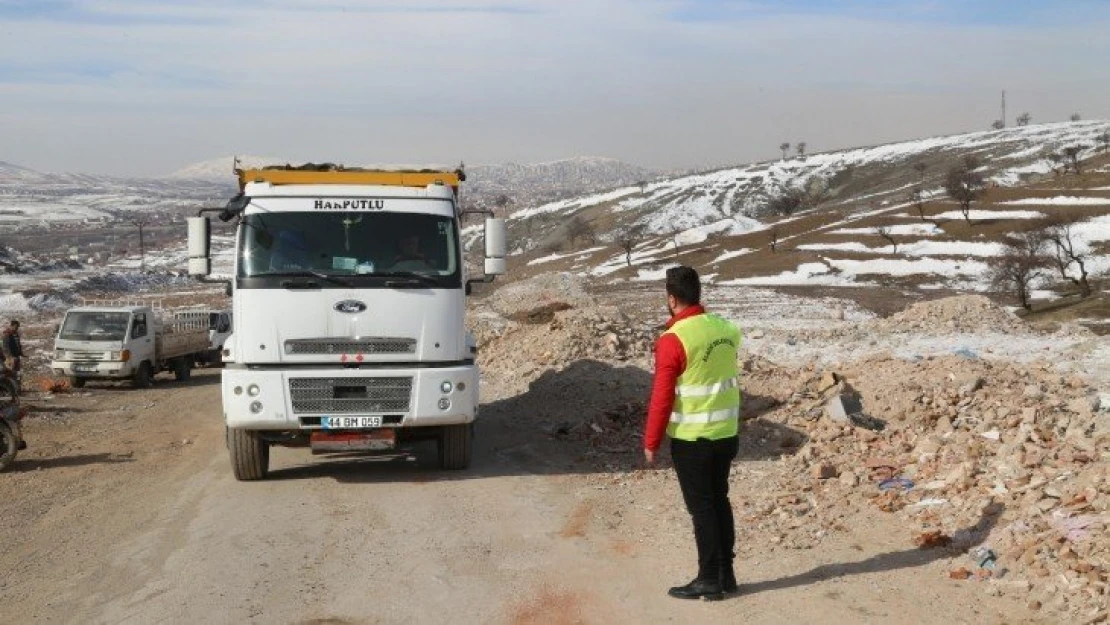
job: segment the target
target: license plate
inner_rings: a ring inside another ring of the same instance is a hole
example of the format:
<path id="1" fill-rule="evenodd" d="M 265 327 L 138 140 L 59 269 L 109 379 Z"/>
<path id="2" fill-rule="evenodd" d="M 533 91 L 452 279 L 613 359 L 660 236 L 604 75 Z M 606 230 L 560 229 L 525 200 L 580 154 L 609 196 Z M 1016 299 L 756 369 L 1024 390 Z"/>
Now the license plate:
<path id="1" fill-rule="evenodd" d="M 382 417 L 378 416 L 362 416 L 358 417 L 325 417 L 321 418 L 321 427 L 325 429 L 361 429 L 378 428 L 382 426 Z"/>
<path id="2" fill-rule="evenodd" d="M 74 365 L 73 369 L 77 372 L 93 372 L 97 371 L 97 364 L 93 363 L 80 363 Z"/>

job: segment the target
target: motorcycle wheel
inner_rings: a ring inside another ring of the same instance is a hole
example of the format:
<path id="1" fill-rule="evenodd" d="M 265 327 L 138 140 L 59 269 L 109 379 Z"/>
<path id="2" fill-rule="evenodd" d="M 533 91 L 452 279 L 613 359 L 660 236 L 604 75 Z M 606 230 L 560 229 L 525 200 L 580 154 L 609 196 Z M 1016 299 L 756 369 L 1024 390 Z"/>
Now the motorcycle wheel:
<path id="1" fill-rule="evenodd" d="M 19 448 L 19 443 L 10 425 L 5 421 L 0 421 L 0 471 L 6 470 L 14 461 Z"/>

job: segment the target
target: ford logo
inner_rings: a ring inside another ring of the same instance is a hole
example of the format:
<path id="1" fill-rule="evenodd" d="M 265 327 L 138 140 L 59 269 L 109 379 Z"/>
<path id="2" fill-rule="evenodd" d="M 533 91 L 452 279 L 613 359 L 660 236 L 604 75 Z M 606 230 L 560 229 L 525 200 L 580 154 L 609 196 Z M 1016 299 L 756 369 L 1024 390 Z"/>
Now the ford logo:
<path id="1" fill-rule="evenodd" d="M 351 314 L 358 313 L 365 311 L 367 308 L 366 304 L 360 301 L 354 300 L 344 300 L 334 304 L 334 310 L 341 313 L 347 313 Z"/>

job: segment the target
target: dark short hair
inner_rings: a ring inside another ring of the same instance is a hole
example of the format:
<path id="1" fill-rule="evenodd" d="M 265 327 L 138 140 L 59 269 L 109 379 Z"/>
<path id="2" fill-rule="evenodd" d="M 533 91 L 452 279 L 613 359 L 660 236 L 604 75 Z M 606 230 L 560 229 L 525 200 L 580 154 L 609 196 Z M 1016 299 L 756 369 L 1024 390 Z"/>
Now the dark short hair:
<path id="1" fill-rule="evenodd" d="M 670 267 L 666 272 L 666 291 L 668 295 L 672 296 L 681 303 L 690 306 L 700 304 L 701 288 L 699 275 L 695 269 L 687 266 Z"/>
<path id="2" fill-rule="evenodd" d="M 20 326 L 20 322 L 17 320 L 14 319 L 10 320 L 10 325 L 13 325 L 17 327 Z"/>

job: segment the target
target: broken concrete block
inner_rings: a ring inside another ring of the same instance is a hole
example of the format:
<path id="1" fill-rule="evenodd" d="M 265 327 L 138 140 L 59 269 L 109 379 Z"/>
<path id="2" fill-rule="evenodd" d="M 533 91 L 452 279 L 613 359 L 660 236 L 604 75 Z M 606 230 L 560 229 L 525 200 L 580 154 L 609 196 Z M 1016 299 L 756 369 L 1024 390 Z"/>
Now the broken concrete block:
<path id="1" fill-rule="evenodd" d="M 811 474 L 814 479 L 825 480 L 837 477 L 839 472 L 836 467 L 830 464 L 824 463 L 816 465 L 811 468 Z"/>
<path id="2" fill-rule="evenodd" d="M 833 397 L 826 403 L 826 416 L 833 421 L 841 423 L 851 423 L 850 415 L 857 414 L 862 412 L 862 404 L 857 394 L 853 392 L 843 392 Z"/>

